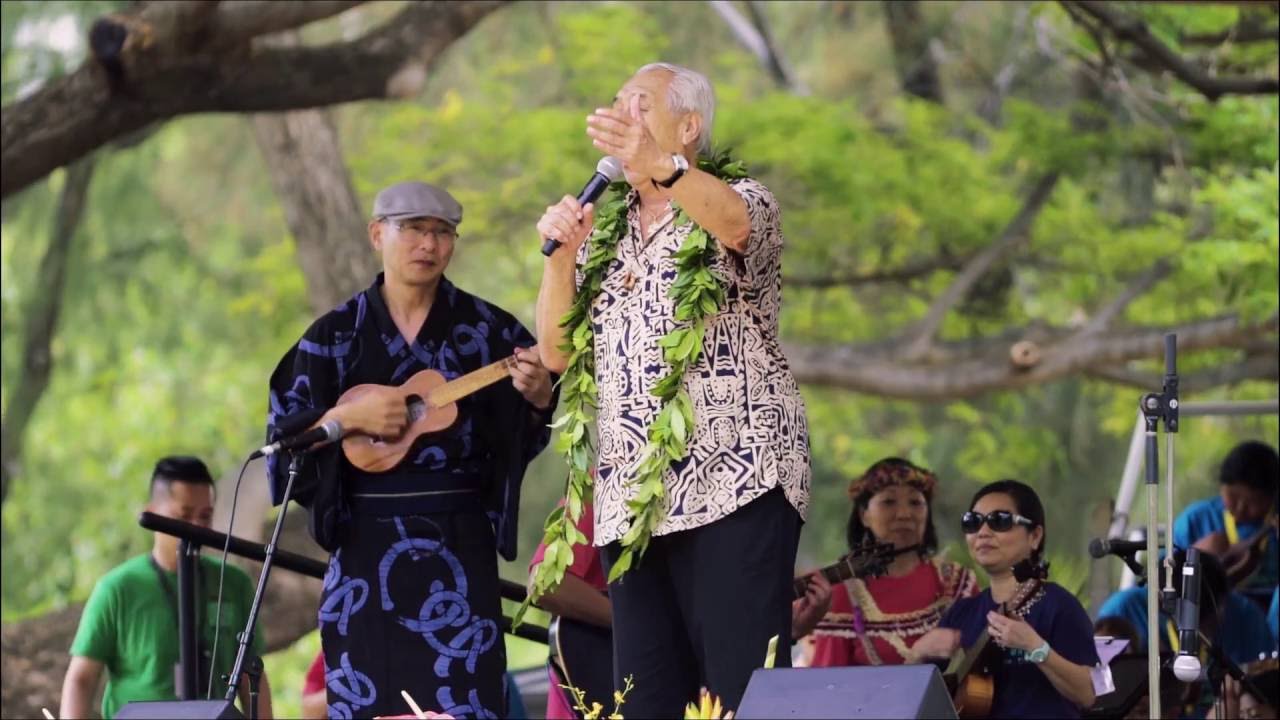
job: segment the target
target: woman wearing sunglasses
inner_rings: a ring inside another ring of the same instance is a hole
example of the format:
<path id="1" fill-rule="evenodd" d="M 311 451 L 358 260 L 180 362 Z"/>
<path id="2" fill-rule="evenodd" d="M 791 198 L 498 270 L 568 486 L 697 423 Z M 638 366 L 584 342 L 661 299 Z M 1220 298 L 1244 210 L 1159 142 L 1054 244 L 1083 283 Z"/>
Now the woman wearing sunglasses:
<path id="1" fill-rule="evenodd" d="M 885 665 L 905 663 L 911 644 L 934 627 L 956 599 L 978 594 L 976 575 L 966 567 L 935 557 L 938 543 L 930 508 L 937 480 L 935 474 L 900 458 L 887 458 L 874 463 L 847 491 L 853 502 L 846 535 L 851 551 L 870 541 L 893 544 L 899 551 L 882 577 L 850 579 L 826 592 L 815 593 L 813 585 L 827 586 L 819 574 L 812 577 L 810 593 L 797 602 L 793 634 L 799 638 L 815 628 L 812 666 Z"/>
<path id="2" fill-rule="evenodd" d="M 971 555 L 990 577 L 990 588 L 975 597 L 956 601 L 937 627 L 912 646 L 917 658 L 947 658 L 958 648 L 970 648 L 985 629 L 1003 657 L 993 665 L 994 695 L 991 718 L 1076 718 L 1096 700 L 1089 670 L 1099 662 L 1093 640 L 1092 624 L 1087 613 L 1073 595 L 1059 585 L 1046 581 L 1015 616 L 1007 617 L 998 612 L 999 605 L 1013 598 L 1020 587 L 1013 568 L 1020 563 L 1036 566 L 1041 577 L 1047 576 L 1047 565 L 1043 560 L 1046 536 L 1044 508 L 1033 488 L 1014 480 L 1003 480 L 983 486 L 975 495 L 961 523 Z"/>

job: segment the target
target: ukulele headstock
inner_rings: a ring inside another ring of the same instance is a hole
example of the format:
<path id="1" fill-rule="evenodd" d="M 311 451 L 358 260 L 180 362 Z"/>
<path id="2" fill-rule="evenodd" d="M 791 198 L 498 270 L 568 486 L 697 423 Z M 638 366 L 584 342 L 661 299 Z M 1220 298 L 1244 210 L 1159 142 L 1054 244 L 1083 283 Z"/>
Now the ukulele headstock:
<path id="1" fill-rule="evenodd" d="M 1019 563 L 1014 566 L 1015 579 L 1019 584 L 1014 594 L 1002 607 L 1003 614 L 1008 615 L 1022 614 L 1037 598 L 1047 572 L 1047 563 L 1036 563 L 1028 559 Z M 1025 567 L 1018 567 L 1026 563 Z"/>
<path id="2" fill-rule="evenodd" d="M 885 543 L 877 542 L 869 534 L 866 539 L 852 552 L 842 558 L 842 562 L 849 577 L 878 577 L 886 573 L 888 566 L 896 555 L 897 551 L 893 543 Z"/>

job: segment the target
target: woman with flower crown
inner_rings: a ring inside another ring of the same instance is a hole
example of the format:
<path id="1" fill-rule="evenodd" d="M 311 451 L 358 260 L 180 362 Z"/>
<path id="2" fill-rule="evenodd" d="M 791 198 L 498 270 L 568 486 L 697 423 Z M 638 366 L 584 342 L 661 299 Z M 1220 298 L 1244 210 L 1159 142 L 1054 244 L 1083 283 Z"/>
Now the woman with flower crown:
<path id="1" fill-rule="evenodd" d="M 937 537 L 933 522 L 932 501 L 937 479 L 933 473 L 900 458 L 886 458 L 875 463 L 848 487 L 852 506 L 846 537 L 851 551 L 869 542 L 892 543 L 899 552 L 880 577 L 853 578 L 825 591 L 826 580 L 819 574 L 810 575 L 810 592 L 793 606 L 793 636 L 798 638 L 814 631 L 813 666 L 882 665 L 904 664 L 912 643 L 936 626 L 942 616 L 957 599 L 978 594 L 976 575 L 962 565 L 937 557 Z"/>

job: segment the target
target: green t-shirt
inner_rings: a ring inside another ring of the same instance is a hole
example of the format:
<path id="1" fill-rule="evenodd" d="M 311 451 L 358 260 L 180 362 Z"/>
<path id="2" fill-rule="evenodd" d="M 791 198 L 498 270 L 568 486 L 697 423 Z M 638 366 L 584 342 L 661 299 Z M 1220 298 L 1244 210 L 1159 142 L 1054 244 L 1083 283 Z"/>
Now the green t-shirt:
<path id="1" fill-rule="evenodd" d="M 175 667 L 179 659 L 179 641 L 176 611 L 177 573 L 165 572 L 169 590 L 162 584 L 148 553 L 131 559 L 112 570 L 97 583 L 85 607 L 69 654 L 98 660 L 107 667 L 108 677 L 102 704 L 103 717 L 110 720 L 123 704 L 135 700 L 176 700 Z M 236 634 L 243 630 L 255 589 L 247 573 L 229 564 L 225 573 L 222 614 L 216 651 L 214 697 L 220 697 L 221 676 L 231 673 L 237 650 Z M 201 556 L 200 592 L 206 600 L 198 609 L 203 647 L 212 650 L 214 621 L 217 610 L 219 559 Z M 263 649 L 261 632 L 254 633 L 253 651 L 260 654 Z M 201 685 L 208 681 L 202 676 Z"/>

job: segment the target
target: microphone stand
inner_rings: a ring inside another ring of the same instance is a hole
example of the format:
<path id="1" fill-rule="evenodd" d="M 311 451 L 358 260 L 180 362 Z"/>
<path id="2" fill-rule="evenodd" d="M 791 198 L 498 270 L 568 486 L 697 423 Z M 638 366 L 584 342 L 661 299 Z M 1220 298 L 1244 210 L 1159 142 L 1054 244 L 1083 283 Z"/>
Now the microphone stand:
<path id="1" fill-rule="evenodd" d="M 178 700 L 195 700 L 201 697 L 200 687 L 201 683 L 200 642 L 199 638 L 200 628 L 196 609 L 202 590 L 197 590 L 200 573 L 200 545 L 182 537 L 179 544 L 177 575 L 177 597 L 179 628 L 179 681 L 176 688 Z"/>
<path id="2" fill-rule="evenodd" d="M 233 702 L 236 698 L 242 673 L 248 676 L 249 684 L 249 706 L 246 710 L 249 720 L 258 720 L 258 705 L 259 683 L 263 670 L 263 660 L 255 653 L 251 653 L 250 648 L 259 610 L 262 602 L 285 518 L 294 482 L 299 471 L 299 466 L 306 449 L 294 449 L 291 453 L 288 477 L 279 512 L 269 542 L 266 547 L 264 560 L 244 631 L 237 636 L 239 642 L 236 659 L 229 679 L 225 699 Z"/>
<path id="3" fill-rule="evenodd" d="M 1209 674 L 1209 681 L 1219 699 L 1225 701 L 1225 694 L 1223 690 L 1225 676 L 1230 675 L 1240 684 L 1243 693 L 1251 694 L 1259 703 L 1270 703 L 1270 699 L 1244 671 L 1233 661 L 1228 657 L 1219 644 L 1210 641 L 1204 634 L 1200 632 L 1200 641 L 1207 649 L 1213 661 L 1212 670 Z"/>
<path id="4" fill-rule="evenodd" d="M 1119 555 L 1120 558 L 1134 575 L 1138 585 L 1145 585 L 1146 581 L 1146 569 L 1136 560 L 1136 553 L 1129 553 L 1131 554 Z"/>
<path id="5" fill-rule="evenodd" d="M 1158 514 L 1159 450 L 1157 435 L 1158 423 L 1164 422 L 1168 461 L 1167 466 L 1168 520 L 1171 525 L 1173 520 L 1174 448 L 1174 436 L 1178 429 L 1178 377 L 1176 371 L 1176 334 L 1166 334 L 1165 339 L 1165 372 L 1161 393 L 1148 393 L 1141 398 L 1140 408 L 1145 420 L 1146 477 L 1148 526 L 1147 537 L 1147 614 L 1149 713 L 1151 720 L 1161 719 L 1160 696 L 1159 609 L 1161 592 L 1170 598 L 1177 593 L 1173 587 L 1171 552 L 1166 558 L 1165 586 L 1162 591 L 1152 579 L 1158 578 Z M 1165 545 L 1172 547 L 1171 532 Z"/>

